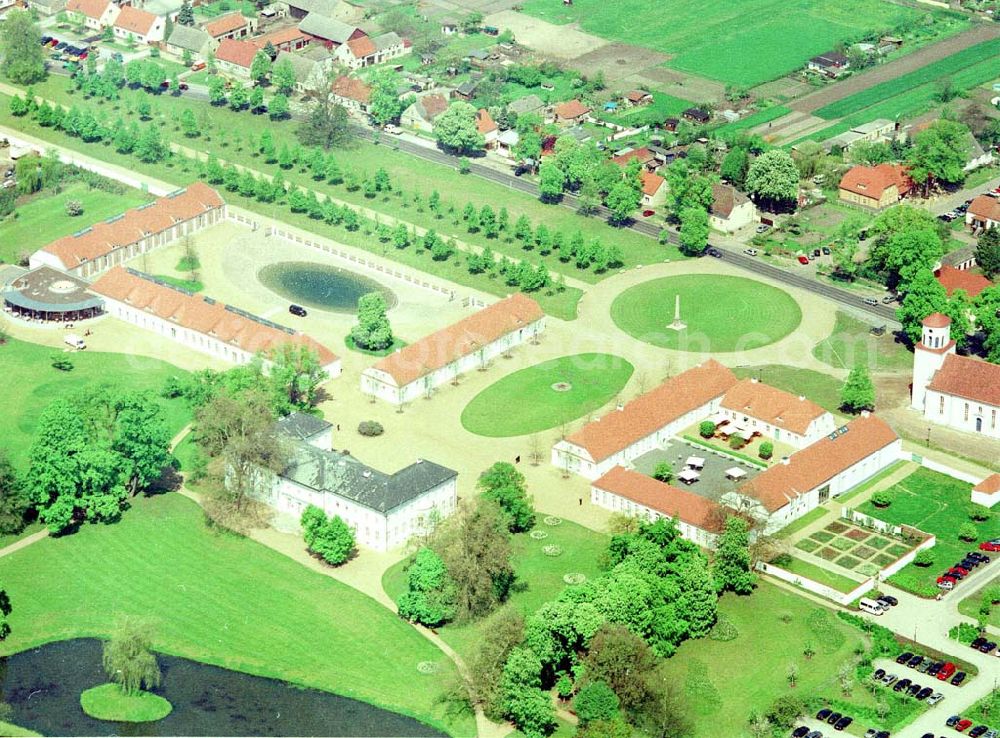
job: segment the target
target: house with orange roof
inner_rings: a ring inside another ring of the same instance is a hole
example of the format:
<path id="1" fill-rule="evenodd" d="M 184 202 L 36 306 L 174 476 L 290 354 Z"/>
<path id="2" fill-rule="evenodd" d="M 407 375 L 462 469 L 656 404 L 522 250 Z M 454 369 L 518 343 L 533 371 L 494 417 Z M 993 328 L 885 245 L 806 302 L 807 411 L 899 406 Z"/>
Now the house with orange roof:
<path id="1" fill-rule="evenodd" d="M 481 108 L 476 113 L 476 125 L 478 131 L 484 138 L 486 148 L 494 148 L 496 144 L 499 134 L 499 130 L 497 125 L 485 108 Z"/>
<path id="2" fill-rule="evenodd" d="M 642 206 L 648 208 L 654 208 L 660 206 L 665 201 L 667 188 L 665 178 L 651 171 L 643 170 L 640 174 L 642 193 Z"/>
<path id="3" fill-rule="evenodd" d="M 246 40 L 224 39 L 219 45 L 216 51 L 216 63 L 220 70 L 243 79 L 249 79 L 253 60 L 258 51 L 257 46 Z"/>
<path id="4" fill-rule="evenodd" d="M 362 113 L 367 113 L 371 97 L 372 88 L 360 79 L 340 75 L 334 82 L 331 89 L 334 99 L 347 109 Z"/>
<path id="5" fill-rule="evenodd" d="M 591 109 L 578 100 L 574 99 L 557 105 L 553 108 L 553 114 L 557 123 L 570 124 L 574 124 L 582 122 L 590 116 Z"/>
<path id="6" fill-rule="evenodd" d="M 375 37 L 364 35 L 350 39 L 338 46 L 334 52 L 334 57 L 340 62 L 351 69 L 358 69 L 382 63 L 412 52 L 412 46 L 394 32 L 388 32 Z"/>
<path id="7" fill-rule="evenodd" d="M 536 338 L 545 329 L 545 316 L 538 303 L 523 293 L 516 293 L 387 356 L 362 372 L 361 389 L 364 394 L 397 405 L 428 396 L 438 387 L 467 372 L 484 369 L 496 357 Z"/>
<path id="8" fill-rule="evenodd" d="M 797 396 L 770 386 L 754 378 L 745 378 L 728 388 L 719 405 L 717 420 L 717 425 L 726 419 L 726 425 L 731 428 L 740 428 L 752 434 L 765 436 L 796 448 L 803 448 L 814 443 L 834 430 L 836 425 L 832 414 L 803 396 Z"/>
<path id="9" fill-rule="evenodd" d="M 907 168 L 899 164 L 882 163 L 875 166 L 856 165 L 843 175 L 839 185 L 839 200 L 876 210 L 896 204 L 912 190 L 914 185 L 908 174 Z"/>
<path id="10" fill-rule="evenodd" d="M 991 508 L 1000 502 L 1000 474 L 995 473 L 980 482 L 972 489 L 971 496 L 971 502 Z"/>
<path id="11" fill-rule="evenodd" d="M 130 268 L 117 266 L 104 274 L 90 286 L 90 291 L 104 298 L 106 312 L 111 316 L 157 334 L 164 338 L 230 363 L 246 364 L 261 356 L 265 372 L 271 363 L 264 357 L 270 352 L 303 347 L 315 352 L 324 371 L 331 377 L 339 376 L 341 369 L 340 359 L 327 348 L 302 333 L 256 316 L 203 295 L 198 295 L 170 285 Z"/>
<path id="12" fill-rule="evenodd" d="M 611 470 L 592 483 L 590 500 L 592 504 L 620 514 L 641 518 L 650 522 L 663 518 L 675 519 L 682 537 L 702 547 L 714 549 L 724 516 L 718 514 L 719 506 L 710 499 L 689 491 L 672 486 L 640 473 L 620 466 L 614 466 Z"/>
<path id="13" fill-rule="evenodd" d="M 68 0 L 65 10 L 70 21 L 76 23 L 82 23 L 85 27 L 99 31 L 108 26 L 112 26 L 120 11 L 120 6 L 110 0 Z"/>
<path id="14" fill-rule="evenodd" d="M 892 428 L 882 420 L 866 412 L 859 417 L 812 444 L 781 460 L 739 487 L 737 491 L 723 495 L 719 501 L 728 507 L 742 511 L 765 523 L 765 533 L 772 533 L 831 499 L 835 498 L 878 474 L 903 456 L 901 440 Z"/>
<path id="15" fill-rule="evenodd" d="M 47 265 L 81 277 L 94 277 L 153 249 L 162 247 L 223 221 L 226 215 L 225 204 L 217 192 L 203 183 L 195 182 L 186 188 L 82 230 L 52 242 L 31 255 L 29 262 L 31 268 Z"/>
<path id="16" fill-rule="evenodd" d="M 299 50 L 309 45 L 311 37 L 296 26 L 289 26 L 252 38 L 251 42 L 260 49 L 264 49 L 269 42 L 278 52 L 290 52 Z"/>
<path id="17" fill-rule="evenodd" d="M 973 199 L 966 213 L 966 223 L 974 232 L 1000 226 L 1000 198 L 987 195 L 980 195 Z"/>
<path id="18" fill-rule="evenodd" d="M 956 291 L 960 290 L 965 292 L 970 298 L 976 298 L 984 289 L 994 286 L 992 282 L 984 276 L 967 270 L 958 269 L 949 265 L 942 265 L 935 273 L 937 280 L 946 290 L 949 297 Z"/>
<path id="19" fill-rule="evenodd" d="M 241 39 L 246 38 L 256 31 L 258 22 L 256 18 L 251 19 L 244 16 L 239 12 L 234 12 L 216 18 L 204 24 L 203 28 L 216 42 L 220 42 L 224 39 Z"/>
<path id="20" fill-rule="evenodd" d="M 404 110 L 400 118 L 401 126 L 427 132 L 433 132 L 434 120 L 449 107 L 448 99 L 440 93 L 430 93 L 420 97 Z"/>
<path id="21" fill-rule="evenodd" d="M 115 37 L 127 42 L 131 40 L 149 44 L 163 41 L 165 37 L 166 23 L 166 18 L 129 5 L 122 5 L 113 23 L 113 32 Z"/>
<path id="22" fill-rule="evenodd" d="M 556 443 L 551 450 L 551 463 L 569 473 L 577 474 L 589 480 L 596 480 L 616 466 L 626 466 L 635 459 L 666 444 L 681 430 L 716 413 L 727 391 L 739 382 L 732 371 L 713 359 L 709 360 L 667 380 L 657 387 L 626 404 L 622 404 Z"/>
<path id="23" fill-rule="evenodd" d="M 649 91 L 636 89 L 628 92 L 622 97 L 627 106 L 632 107 L 645 106 L 653 103 L 653 96 Z"/>
<path id="24" fill-rule="evenodd" d="M 923 320 L 921 341 L 914 347 L 911 406 L 921 412 L 926 420 L 958 430 L 1000 439 L 1000 366 L 973 357 L 957 355 L 955 341 L 950 337 L 951 319 L 941 313 L 934 313 Z"/>

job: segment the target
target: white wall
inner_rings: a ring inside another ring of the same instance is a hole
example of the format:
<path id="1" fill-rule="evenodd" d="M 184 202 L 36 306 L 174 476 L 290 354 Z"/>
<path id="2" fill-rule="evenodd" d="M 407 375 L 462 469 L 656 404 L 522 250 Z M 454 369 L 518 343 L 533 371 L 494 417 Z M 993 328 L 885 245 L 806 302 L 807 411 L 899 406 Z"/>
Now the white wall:
<path id="1" fill-rule="evenodd" d="M 933 422 L 963 431 L 1000 439 L 1000 407 L 948 395 L 928 389 L 923 410 L 924 417 Z"/>
<path id="2" fill-rule="evenodd" d="M 634 517 L 641 517 L 652 522 L 669 516 L 614 493 L 591 486 L 591 503 L 606 509 Z M 715 548 L 717 535 L 677 518 L 676 521 L 682 537 L 698 545 L 708 548 Z"/>
<path id="3" fill-rule="evenodd" d="M 846 605 L 861 597 L 874 587 L 874 581 L 871 577 L 861 582 L 850 593 L 844 593 L 797 574 L 792 573 L 773 564 L 761 562 L 757 566 L 758 570 L 768 575 L 789 583 L 842 605 Z"/>

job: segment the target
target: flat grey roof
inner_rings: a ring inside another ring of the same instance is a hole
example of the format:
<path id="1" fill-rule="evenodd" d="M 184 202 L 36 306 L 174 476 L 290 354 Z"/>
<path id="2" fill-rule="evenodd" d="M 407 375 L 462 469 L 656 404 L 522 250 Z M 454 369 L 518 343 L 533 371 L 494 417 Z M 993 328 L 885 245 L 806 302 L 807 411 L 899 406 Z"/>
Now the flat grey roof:
<path id="1" fill-rule="evenodd" d="M 87 281 L 48 266 L 42 266 L 26 273 L 15 279 L 3 293 L 3 298 L 6 303 L 25 309 L 52 312 L 68 312 L 101 307 L 104 303 L 103 299 L 88 290 L 89 285 Z"/>

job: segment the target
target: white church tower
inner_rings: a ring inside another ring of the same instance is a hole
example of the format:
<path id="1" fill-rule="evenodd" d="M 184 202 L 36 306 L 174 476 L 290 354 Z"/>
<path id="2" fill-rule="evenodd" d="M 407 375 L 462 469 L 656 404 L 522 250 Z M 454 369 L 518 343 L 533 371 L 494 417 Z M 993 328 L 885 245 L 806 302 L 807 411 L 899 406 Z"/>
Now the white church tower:
<path id="1" fill-rule="evenodd" d="M 915 345 L 912 381 L 912 394 L 911 407 L 924 413 L 926 390 L 934 375 L 942 366 L 947 355 L 955 352 L 955 342 L 950 337 L 951 318 L 939 313 L 934 313 L 922 320 L 922 334 L 921 341 Z"/>

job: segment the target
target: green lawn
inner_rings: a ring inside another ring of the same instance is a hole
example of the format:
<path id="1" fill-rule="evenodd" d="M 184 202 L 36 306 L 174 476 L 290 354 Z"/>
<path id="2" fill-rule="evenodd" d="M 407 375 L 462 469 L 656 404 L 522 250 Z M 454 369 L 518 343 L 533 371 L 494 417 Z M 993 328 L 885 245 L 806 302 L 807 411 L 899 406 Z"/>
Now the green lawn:
<path id="1" fill-rule="evenodd" d="M 204 291 L 204 286 L 202 282 L 196 280 L 188 279 L 167 275 L 153 275 L 158 279 L 170 285 L 196 293 Z"/>
<path id="2" fill-rule="evenodd" d="M 974 621 L 978 619 L 979 615 L 979 609 L 982 599 L 987 588 L 979 590 L 976 594 L 966 597 L 959 603 L 959 612 L 967 616 Z M 993 605 L 990 610 L 990 614 L 986 621 L 993 627 L 1000 628 L 1000 605 Z"/>
<path id="3" fill-rule="evenodd" d="M 813 563 L 793 556 L 789 556 L 773 563 L 781 568 L 793 574 L 807 578 L 843 593 L 850 592 L 861 583 L 849 578 Z"/>
<path id="4" fill-rule="evenodd" d="M 870 334 L 871 324 L 856 319 L 844 312 L 838 311 L 835 326 L 831 335 L 813 348 L 813 356 L 824 363 L 838 369 L 851 369 L 857 364 L 862 364 L 872 372 L 909 372 L 912 368 L 913 354 L 889 332 L 880 337 Z"/>
<path id="5" fill-rule="evenodd" d="M 802 395 L 829 411 L 837 413 L 840 405 L 840 394 L 841 382 L 832 376 L 811 370 L 776 364 L 745 367 L 739 367 L 732 369 L 739 378 L 756 377 L 768 384 L 796 395 Z"/>
<path id="6" fill-rule="evenodd" d="M 17 207 L 16 215 L 0 222 L 0 262 L 17 263 L 21 253 L 31 253 L 43 246 L 61 237 L 69 235 L 145 202 L 151 198 L 136 190 L 128 188 L 124 194 L 117 194 L 91 188 L 81 182 L 74 182 L 57 194 L 47 191 L 36 194 Z M 83 215 L 73 217 L 66 214 L 65 205 L 68 200 L 78 200 L 83 206 Z"/>
<path id="7" fill-rule="evenodd" d="M 942 571 L 963 558 L 965 552 L 975 549 L 979 540 L 1000 537 L 1000 517 L 993 515 L 989 521 L 977 523 L 978 539 L 973 543 L 962 541 L 957 536 L 958 529 L 970 520 L 967 513 L 970 503 L 971 485 L 942 474 L 921 468 L 888 490 L 892 503 L 888 508 L 880 509 L 867 502 L 858 507 L 860 511 L 891 523 L 909 525 L 936 536 L 937 542 L 931 551 L 935 558 L 931 566 L 924 568 L 911 564 L 887 580 L 904 589 L 923 596 L 934 596 L 937 592 L 935 581 Z"/>
<path id="8" fill-rule="evenodd" d="M 817 521 L 830 514 L 830 511 L 822 507 L 815 508 L 778 531 L 775 537 L 782 538 L 787 538 Z"/>
<path id="9" fill-rule="evenodd" d="M 2 444 L 9 450 L 16 466 L 25 465 L 40 411 L 51 401 L 103 383 L 127 389 L 152 391 L 163 409 L 167 423 L 172 433 L 180 430 L 191 418 L 190 407 L 181 399 L 167 400 L 159 397 L 159 392 L 168 376 L 185 375 L 186 371 L 163 361 L 136 355 L 83 351 L 72 354 L 74 368 L 67 373 L 50 367 L 50 358 L 58 350 L 12 339 L 0 346 L 0 363 L 8 387 L 16 387 L 17 391 L 4 392 L 0 397 L 0 409 L 5 420 Z"/>
<path id="10" fill-rule="evenodd" d="M 775 105 L 760 110 L 742 119 L 735 122 L 726 124 L 718 128 L 716 132 L 722 134 L 732 134 L 749 130 L 760 125 L 773 121 L 791 112 L 789 108 L 779 105 Z"/>
<path id="11" fill-rule="evenodd" d="M 840 42 L 855 39 L 870 31 L 883 31 L 919 16 L 920 11 L 876 0 L 793 0 L 734 0 L 707 4 L 673 0 L 576 0 L 568 7 L 555 0 L 526 0 L 523 4 L 524 12 L 554 23 L 578 22 L 583 30 L 608 39 L 646 47 L 674 55 L 667 64 L 677 69 L 736 84 L 751 86 L 779 77 L 802 67 L 809 57 L 828 51 Z"/>
<path id="12" fill-rule="evenodd" d="M 0 735 L 7 736 L 14 738 L 33 738 L 41 735 L 34 732 L 0 720 Z"/>
<path id="13" fill-rule="evenodd" d="M 713 738 L 744 735 L 750 713 L 765 711 L 779 696 L 792 695 L 803 699 L 839 694 L 837 668 L 852 657 L 853 649 L 862 639 L 860 634 L 840 621 L 828 610 L 766 582 L 762 582 L 750 596 L 724 595 L 719 604 L 719 613 L 736 625 L 739 635 L 732 641 L 718 641 L 707 638 L 685 642 L 661 668 L 666 679 L 678 687 L 694 719 L 692 738 Z M 798 685 L 791 690 L 786 680 L 787 669 L 793 662 L 799 667 Z M 808 642 L 817 653 L 807 662 L 802 652 Z"/>
<path id="14" fill-rule="evenodd" d="M 241 537 L 209 532 L 197 504 L 173 492 L 160 496 L 135 498 L 119 524 L 107 526 L 88 525 L 69 537 L 44 540 L 0 560 L 0 575 L 14 605 L 10 621 L 12 632 L 3 644 L 3 653 L 11 653 L 57 639 L 107 636 L 118 614 L 131 614 L 151 620 L 155 650 L 344 694 L 414 716 L 461 735 L 475 734 L 469 713 L 448 715 L 439 701 L 454 671 L 448 659 L 410 626 L 371 599 L 333 579 L 311 571 L 287 557 Z M 438 673 L 425 676 L 416 667 L 424 660 L 440 665 Z"/>
<path id="15" fill-rule="evenodd" d="M 557 358 L 510 374 L 479 393 L 463 410 L 461 421 L 466 429 L 481 436 L 496 437 L 519 436 L 552 428 L 581 417 L 601 407 L 621 391 L 632 374 L 634 366 L 619 357 L 607 354 L 578 354 Z M 559 383 L 568 383 L 570 388 L 552 388 Z M 515 407 L 519 409 L 515 414 L 509 410 Z"/>
<path id="16" fill-rule="evenodd" d="M 539 515 L 535 530 L 542 531 L 548 536 L 538 541 L 527 534 L 518 534 L 513 537 L 514 564 L 517 580 L 508 604 L 528 615 L 547 601 L 553 599 L 567 586 L 562 576 L 569 573 L 578 573 L 593 579 L 601 574 L 599 562 L 608 544 L 608 536 L 564 520 L 555 526 L 545 524 L 543 516 Z M 477 642 L 482 632 L 483 620 L 466 625 L 449 624 L 438 629 L 439 635 L 467 659 L 474 655 Z M 382 585 L 387 594 L 395 600 L 405 591 L 405 568 L 411 559 L 407 558 L 388 569 L 383 576 Z M 542 552 L 542 546 L 559 545 L 564 553 L 558 556 L 548 556 Z"/>
<path id="17" fill-rule="evenodd" d="M 172 704 L 162 697 L 144 690 L 134 695 L 124 693 L 118 684 L 108 683 L 85 690 L 81 695 L 80 700 L 81 707 L 87 715 L 102 720 L 118 722 L 147 722 L 159 720 L 167 716 L 172 710 Z"/>
<path id="18" fill-rule="evenodd" d="M 802 317 L 798 303 L 786 292 L 758 281 L 740 277 L 709 275 L 686 275 L 656 279 L 633 286 L 619 295 L 612 304 L 611 315 L 617 326 L 635 338 L 660 347 L 706 353 L 749 350 L 770 344 L 783 338 L 797 328 Z M 669 328 L 678 294 L 680 302 L 682 320 L 688 324 L 686 329 L 677 332 Z"/>
<path id="19" fill-rule="evenodd" d="M 653 103 L 648 105 L 621 109 L 613 113 L 596 112 L 596 117 L 621 125 L 637 127 L 651 123 L 659 124 L 665 117 L 672 116 L 679 117 L 683 111 L 699 101 L 686 100 L 659 92 L 653 92 Z"/>

